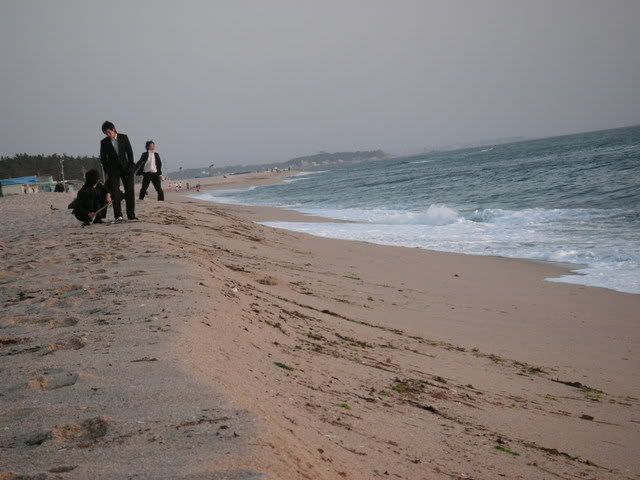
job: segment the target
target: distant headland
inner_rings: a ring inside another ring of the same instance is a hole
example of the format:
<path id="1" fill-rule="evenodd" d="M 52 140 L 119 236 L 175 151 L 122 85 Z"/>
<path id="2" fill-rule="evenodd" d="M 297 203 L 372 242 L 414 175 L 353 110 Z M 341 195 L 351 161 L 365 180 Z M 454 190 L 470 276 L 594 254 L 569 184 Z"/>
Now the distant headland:
<path id="1" fill-rule="evenodd" d="M 303 156 L 290 159 L 285 161 L 265 164 L 239 165 L 234 165 L 218 167 L 191 168 L 170 172 L 169 177 L 175 179 L 232 174 L 270 170 L 285 170 L 290 169 L 299 170 L 317 167 L 334 165 L 338 164 L 359 163 L 359 162 L 392 158 L 392 155 L 382 150 L 366 151 L 340 152 L 331 153 L 323 151 L 313 155 Z"/>

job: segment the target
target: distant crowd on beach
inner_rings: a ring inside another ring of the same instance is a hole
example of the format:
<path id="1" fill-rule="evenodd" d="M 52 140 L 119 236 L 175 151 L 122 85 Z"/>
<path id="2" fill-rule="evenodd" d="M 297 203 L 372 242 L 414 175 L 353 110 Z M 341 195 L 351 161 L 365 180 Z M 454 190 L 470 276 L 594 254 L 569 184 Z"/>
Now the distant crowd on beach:
<path id="1" fill-rule="evenodd" d="M 31 194 L 38 193 L 39 191 L 39 186 L 37 185 L 22 185 L 22 193 L 25 194 Z"/>
<path id="2" fill-rule="evenodd" d="M 167 188 L 169 190 L 175 191 L 179 191 L 183 190 L 183 185 L 182 181 L 169 181 Z M 194 187 L 193 185 L 193 190 L 200 192 L 201 188 L 201 185 L 198 181 Z M 192 186 L 189 182 L 185 182 L 185 187 L 184 189 L 188 191 L 192 190 Z"/>

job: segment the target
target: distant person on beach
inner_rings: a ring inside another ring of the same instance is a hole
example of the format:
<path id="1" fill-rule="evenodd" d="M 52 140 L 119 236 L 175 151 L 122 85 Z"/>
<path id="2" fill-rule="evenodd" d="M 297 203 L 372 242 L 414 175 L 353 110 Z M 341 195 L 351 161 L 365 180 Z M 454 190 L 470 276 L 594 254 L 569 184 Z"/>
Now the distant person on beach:
<path id="1" fill-rule="evenodd" d="M 118 132 L 112 122 L 105 121 L 102 126 L 102 132 L 106 135 L 100 144 L 100 159 L 106 175 L 106 185 L 111 194 L 113 205 L 114 218 L 118 222 L 123 220 L 121 206 L 120 182 L 123 182 L 126 205 L 127 219 L 132 220 L 138 220 L 135 214 L 134 171 L 135 164 L 131 145 L 127 135 Z"/>
<path id="2" fill-rule="evenodd" d="M 85 173 L 85 183 L 78 192 L 76 199 L 70 206 L 73 208 L 72 212 L 79 221 L 86 225 L 92 223 L 102 223 L 102 219 L 106 217 L 106 206 L 111 203 L 111 196 L 104 185 L 100 184 L 100 176 L 97 170 L 93 169 Z"/>
<path id="3" fill-rule="evenodd" d="M 61 193 L 65 191 L 65 190 L 64 186 L 62 182 L 57 182 L 54 189 L 54 192 Z"/>
<path id="4" fill-rule="evenodd" d="M 155 151 L 155 143 L 151 140 L 146 142 L 145 146 L 146 150 L 142 155 L 136 166 L 136 173 L 143 176 L 142 184 L 139 195 L 139 200 L 143 201 L 150 183 L 152 183 L 157 193 L 158 201 L 164 201 L 164 193 L 161 186 L 162 162 L 159 155 Z"/>

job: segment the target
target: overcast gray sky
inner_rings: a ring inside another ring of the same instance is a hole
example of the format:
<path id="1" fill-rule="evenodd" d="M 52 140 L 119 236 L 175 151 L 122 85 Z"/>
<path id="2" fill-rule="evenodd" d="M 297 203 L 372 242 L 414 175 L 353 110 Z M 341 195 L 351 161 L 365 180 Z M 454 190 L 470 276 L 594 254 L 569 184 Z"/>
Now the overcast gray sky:
<path id="1" fill-rule="evenodd" d="M 332 151 L 382 148 L 393 153 L 405 153 L 436 145 L 515 136 L 542 136 L 640 124 L 640 1 L 589 0 L 339 1 L 65 1 L 0 0 L 0 155 L 11 155 L 17 152 L 42 153 L 97 154 L 101 121 L 109 119 L 131 138 L 136 156 L 142 152 L 144 141 L 152 138 L 171 168 L 276 161 L 323 150 Z"/>

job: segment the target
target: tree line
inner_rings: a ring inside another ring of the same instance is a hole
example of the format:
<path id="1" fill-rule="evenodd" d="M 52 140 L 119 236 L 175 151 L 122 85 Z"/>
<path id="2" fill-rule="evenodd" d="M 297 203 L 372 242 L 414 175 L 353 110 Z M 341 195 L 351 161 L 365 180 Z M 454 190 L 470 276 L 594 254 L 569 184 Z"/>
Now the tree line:
<path id="1" fill-rule="evenodd" d="M 67 180 L 83 180 L 85 172 L 91 169 L 96 169 L 101 172 L 99 158 L 87 156 L 73 156 L 64 154 L 36 155 L 22 153 L 17 154 L 12 157 L 0 157 L 0 179 L 37 175 L 40 176 L 52 176 L 55 181 L 62 180 L 61 160 L 64 168 L 64 178 Z"/>

